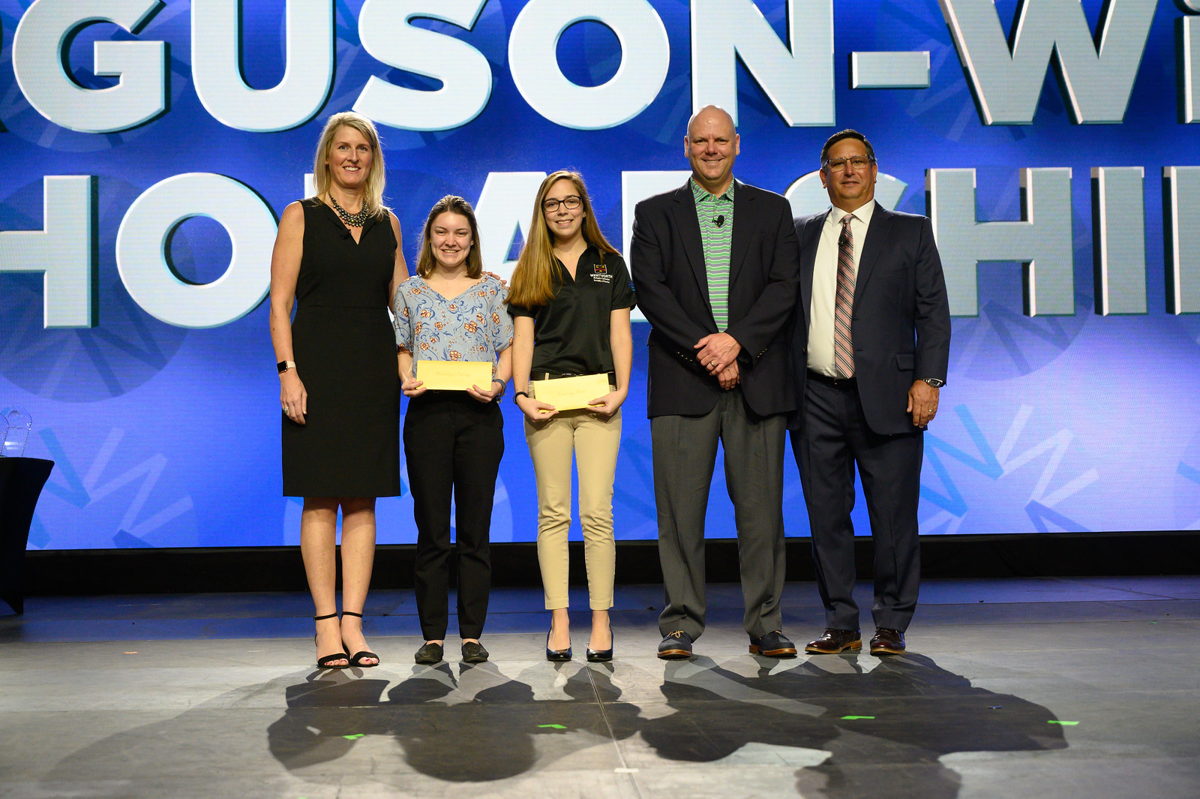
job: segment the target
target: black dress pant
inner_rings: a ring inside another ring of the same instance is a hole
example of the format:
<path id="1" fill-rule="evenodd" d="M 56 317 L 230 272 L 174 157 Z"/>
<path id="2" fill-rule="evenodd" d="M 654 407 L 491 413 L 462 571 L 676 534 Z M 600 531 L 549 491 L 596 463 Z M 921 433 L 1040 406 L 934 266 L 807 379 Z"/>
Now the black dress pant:
<path id="1" fill-rule="evenodd" d="M 426 640 L 444 640 L 447 628 L 451 543 L 451 499 L 455 508 L 454 523 L 458 555 L 457 612 L 461 638 L 480 638 L 487 612 L 491 573 L 489 536 L 495 484 L 504 447 L 502 415 L 497 403 L 481 403 L 462 392 L 428 392 L 409 401 L 403 433 L 407 470 L 418 534 L 415 568 L 415 595 L 423 635 Z"/>
<path id="2" fill-rule="evenodd" d="M 837 387 L 809 376 L 803 410 L 803 429 L 792 431 L 792 441 L 808 510 L 819 591 L 824 605 L 827 628 L 859 630 L 859 609 L 852 593 L 856 581 L 853 528 L 850 515 L 855 501 L 854 483 L 856 467 L 863 485 L 874 548 L 874 601 L 872 611 L 874 625 L 904 631 L 912 618 L 918 599 L 920 568 L 918 526 L 918 506 L 924 435 L 916 428 L 912 433 L 888 436 L 875 433 L 868 427 L 855 384 Z"/>

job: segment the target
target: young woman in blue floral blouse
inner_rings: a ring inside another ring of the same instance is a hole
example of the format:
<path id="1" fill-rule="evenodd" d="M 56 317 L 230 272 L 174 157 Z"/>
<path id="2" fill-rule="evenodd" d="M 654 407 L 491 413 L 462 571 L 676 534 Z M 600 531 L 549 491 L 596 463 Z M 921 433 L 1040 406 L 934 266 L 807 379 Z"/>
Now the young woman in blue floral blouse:
<path id="1" fill-rule="evenodd" d="M 496 277 L 483 273 L 476 219 L 471 205 L 459 196 L 446 196 L 432 207 L 423 230 L 415 276 L 401 284 L 393 300 L 403 394 L 409 398 L 402 434 L 418 533 L 415 570 L 415 593 L 424 642 L 414 657 L 417 663 L 433 664 L 442 660 L 448 613 L 451 497 L 453 493 L 458 551 L 458 620 L 463 662 L 485 662 L 489 655 L 479 641 L 487 612 L 490 581 L 489 534 L 495 484 L 504 447 L 503 424 L 498 401 L 511 374 L 512 321 L 504 305 L 505 288 Z M 492 364 L 492 383 L 463 390 L 427 390 L 419 376 L 422 361 L 485 361 Z"/>

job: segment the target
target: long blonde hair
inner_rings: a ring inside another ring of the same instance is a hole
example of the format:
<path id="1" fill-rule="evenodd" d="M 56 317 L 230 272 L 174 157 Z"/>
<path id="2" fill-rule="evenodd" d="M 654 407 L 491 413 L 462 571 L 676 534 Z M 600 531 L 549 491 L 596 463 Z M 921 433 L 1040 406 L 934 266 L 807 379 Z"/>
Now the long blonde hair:
<path id="1" fill-rule="evenodd" d="M 553 184 L 562 179 L 571 180 L 581 198 L 584 216 L 581 232 L 586 243 L 599 250 L 602 263 L 605 254 L 618 252 L 605 238 L 598 225 L 583 178 L 577 171 L 559 170 L 547 176 L 540 186 L 536 196 L 529 234 L 514 270 L 507 300 L 511 304 L 523 307 L 535 307 L 547 304 L 557 293 L 560 280 L 553 252 L 553 239 L 543 212 L 542 203 Z"/>
<path id="2" fill-rule="evenodd" d="M 365 182 L 362 201 L 364 208 L 373 216 L 385 215 L 389 209 L 383 203 L 383 195 L 386 179 L 383 153 L 378 133 L 373 123 L 367 118 L 354 112 L 340 112 L 329 117 L 320 136 L 315 155 L 313 172 L 315 189 L 318 196 L 327 196 L 332 180 L 327 161 L 330 155 L 337 130 L 344 125 L 359 132 L 366 138 L 372 149 L 372 163 Z"/>
<path id="3" fill-rule="evenodd" d="M 467 276 L 472 279 L 478 279 L 482 274 L 482 258 L 480 250 L 478 227 L 475 214 L 470 203 L 462 197 L 454 195 L 446 195 L 431 208 L 422 232 L 416 269 L 419 276 L 425 278 L 432 274 L 436 268 L 436 261 L 431 248 L 431 230 L 436 217 L 447 212 L 461 215 L 468 220 L 472 239 L 472 244 L 466 260 Z"/>

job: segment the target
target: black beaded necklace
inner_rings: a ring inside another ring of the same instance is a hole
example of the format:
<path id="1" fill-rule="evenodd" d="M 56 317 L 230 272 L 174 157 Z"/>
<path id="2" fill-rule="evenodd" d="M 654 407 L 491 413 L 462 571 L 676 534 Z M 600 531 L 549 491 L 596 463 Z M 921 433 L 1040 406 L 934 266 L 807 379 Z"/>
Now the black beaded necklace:
<path id="1" fill-rule="evenodd" d="M 334 197 L 330 193 L 329 198 L 335 211 L 346 225 L 353 227 L 363 227 L 365 223 L 372 215 L 369 211 L 364 203 L 363 207 L 359 212 L 352 214 L 342 207 Z"/>

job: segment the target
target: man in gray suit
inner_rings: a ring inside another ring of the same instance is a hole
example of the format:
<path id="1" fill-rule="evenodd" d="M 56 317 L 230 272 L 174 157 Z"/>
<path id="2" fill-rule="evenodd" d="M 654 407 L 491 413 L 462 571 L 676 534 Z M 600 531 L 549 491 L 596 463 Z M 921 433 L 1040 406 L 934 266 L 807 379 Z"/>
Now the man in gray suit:
<path id="1" fill-rule="evenodd" d="M 928 217 L 894 212 L 875 204 L 874 191 L 878 168 L 873 147 L 862 133 L 846 129 L 829 137 L 821 152 L 821 178 L 832 203 L 830 210 L 795 221 L 801 254 L 800 304 L 793 327 L 793 369 L 801 407 L 789 425 L 809 515 L 819 590 L 825 607 L 826 631 L 806 646 L 806 652 L 824 654 L 861 649 L 857 606 L 851 593 L 856 579 L 852 519 L 855 466 L 863 483 L 873 539 L 875 584 L 873 615 L 876 628 L 869 650 L 879 656 L 905 652 L 905 631 L 916 608 L 920 571 L 917 515 L 924 430 L 937 413 L 940 389 L 946 378 L 951 327 L 944 277 Z"/>
<path id="2" fill-rule="evenodd" d="M 799 257 L 790 209 L 783 197 L 734 180 L 732 172 L 741 144 L 730 115 L 709 105 L 692 116 L 683 142 L 693 175 L 684 186 L 637 204 L 630 261 L 641 309 L 650 323 L 648 408 L 651 424 L 660 557 L 667 603 L 658 620 L 663 638 L 657 653 L 663 659 L 688 658 L 705 625 L 704 520 L 718 443 L 724 446 L 726 480 L 736 516 L 745 628 L 750 638 L 749 652 L 774 657 L 795 656 L 796 648 L 783 634 L 779 603 L 784 581 L 782 466 L 786 419 L 796 404 L 789 372 L 786 326 L 796 302 Z"/>

